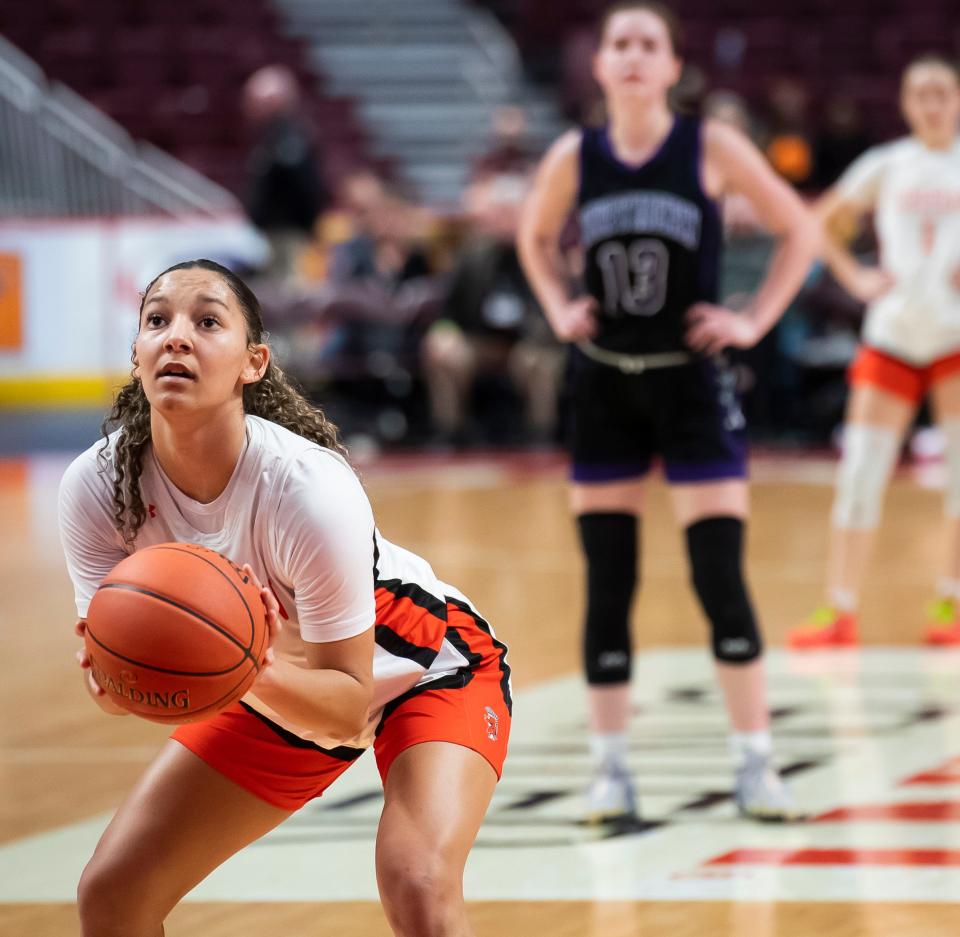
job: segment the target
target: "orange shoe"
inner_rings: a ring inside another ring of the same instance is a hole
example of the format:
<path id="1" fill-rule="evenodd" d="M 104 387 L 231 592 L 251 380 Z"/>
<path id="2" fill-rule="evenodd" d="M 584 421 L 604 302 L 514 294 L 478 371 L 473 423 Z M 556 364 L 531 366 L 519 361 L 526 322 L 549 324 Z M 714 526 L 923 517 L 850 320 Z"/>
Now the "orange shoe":
<path id="1" fill-rule="evenodd" d="M 935 601 L 928 607 L 928 628 L 925 639 L 928 645 L 939 646 L 960 646 L 960 610 L 955 600 L 947 598 Z"/>
<path id="2" fill-rule="evenodd" d="M 856 646 L 858 642 L 858 616 L 854 613 L 842 613 L 827 605 L 818 608 L 803 625 L 789 632 L 787 636 L 787 646 L 795 650 L 809 650 Z"/>

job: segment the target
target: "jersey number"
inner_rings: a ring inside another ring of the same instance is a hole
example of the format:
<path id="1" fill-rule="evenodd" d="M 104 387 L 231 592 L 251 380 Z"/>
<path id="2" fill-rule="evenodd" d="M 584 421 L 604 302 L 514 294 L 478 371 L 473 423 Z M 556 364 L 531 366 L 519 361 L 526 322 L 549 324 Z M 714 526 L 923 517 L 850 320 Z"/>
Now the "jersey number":
<path id="1" fill-rule="evenodd" d="M 623 310 L 628 314 L 642 316 L 653 316 L 662 309 L 666 298 L 667 273 L 669 257 L 668 250 L 661 241 L 650 238 L 634 240 L 628 246 L 618 241 L 609 241 L 600 246 L 596 253 L 596 260 L 602 275 L 604 290 L 604 307 L 607 314 L 613 316 Z"/>

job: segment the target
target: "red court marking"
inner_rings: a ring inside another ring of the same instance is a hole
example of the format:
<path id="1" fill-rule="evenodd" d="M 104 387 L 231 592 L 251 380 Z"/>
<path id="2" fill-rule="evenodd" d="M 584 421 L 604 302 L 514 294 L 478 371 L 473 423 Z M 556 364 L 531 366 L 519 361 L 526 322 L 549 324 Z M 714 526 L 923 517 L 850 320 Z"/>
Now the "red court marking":
<path id="1" fill-rule="evenodd" d="M 944 802 L 906 803 L 887 805 L 873 805 L 834 809 L 814 818 L 814 822 L 840 822 L 873 820 L 912 821 L 951 821 L 960 820 L 960 801 L 945 801 Z"/>
<path id="2" fill-rule="evenodd" d="M 902 782 L 903 785 L 920 784 L 936 785 L 941 784 L 960 784 L 960 756 L 949 760 L 939 767 L 931 771 L 918 773 Z"/>
<path id="3" fill-rule="evenodd" d="M 808 848 L 796 850 L 780 849 L 739 849 L 726 853 L 708 861 L 705 865 L 742 865 L 747 864 L 780 866 L 784 865 L 917 866 L 960 866 L 960 850 L 930 849 L 824 849 Z"/>

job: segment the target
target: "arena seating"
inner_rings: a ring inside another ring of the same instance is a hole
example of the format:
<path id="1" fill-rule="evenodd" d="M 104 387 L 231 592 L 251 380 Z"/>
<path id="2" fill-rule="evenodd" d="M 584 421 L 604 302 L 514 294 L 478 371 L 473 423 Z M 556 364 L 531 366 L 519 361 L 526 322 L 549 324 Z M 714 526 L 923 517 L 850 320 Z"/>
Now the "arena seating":
<path id="1" fill-rule="evenodd" d="M 276 16 L 268 0 L 193 0 L 189 3 L 171 3 L 161 0 L 5 0 L 0 6 L 0 33 L 37 61 L 52 79 L 63 82 L 123 125 L 133 136 L 150 141 L 236 193 L 243 193 L 246 129 L 241 112 L 240 89 L 247 76 L 262 65 L 280 63 L 293 68 L 305 89 L 304 110 L 317 129 L 327 180 L 332 183 L 350 167 L 376 161 L 369 158 L 366 140 L 349 99 L 322 95 L 321 78 L 309 70 L 299 41 L 281 34 Z"/>
<path id="2" fill-rule="evenodd" d="M 799 77 L 809 86 L 814 103 L 836 93 L 851 95 L 860 104 L 873 138 L 882 139 L 904 132 L 895 105 L 900 70 L 914 55 L 928 50 L 960 56 L 960 27 L 955 0 L 842 0 L 793 0 L 790 17 L 803 16 L 803 26 L 788 25 L 766 0 L 675 0 L 670 4 L 680 16 L 687 35 L 688 59 L 706 72 L 711 86 L 736 90 L 752 104 L 760 105 L 770 81 L 783 76 Z M 540 78 L 559 85 L 562 48 L 581 31 L 592 26 L 602 5 L 592 0 L 476 0 L 493 11 L 513 33 L 529 66 Z M 718 53 L 718 38 L 743 44 L 739 64 L 724 66 Z M 729 27 L 734 16 L 738 24 L 735 31 Z"/>

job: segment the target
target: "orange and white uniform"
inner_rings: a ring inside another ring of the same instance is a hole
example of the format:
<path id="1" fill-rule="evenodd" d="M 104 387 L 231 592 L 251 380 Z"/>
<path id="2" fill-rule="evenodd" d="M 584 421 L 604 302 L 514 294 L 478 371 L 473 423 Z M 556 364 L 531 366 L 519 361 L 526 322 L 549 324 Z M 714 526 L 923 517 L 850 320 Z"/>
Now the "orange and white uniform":
<path id="1" fill-rule="evenodd" d="M 919 400 L 932 382 L 960 370 L 960 291 L 955 284 L 960 271 L 960 141 L 947 150 L 931 150 L 911 136 L 869 149 L 850 166 L 836 185 L 845 199 L 865 210 L 873 210 L 880 246 L 880 265 L 893 279 L 893 288 L 869 305 L 863 329 L 864 346 L 852 369 L 852 382 L 873 383 L 909 399 Z"/>
<path id="2" fill-rule="evenodd" d="M 81 619 L 104 576 L 130 552 L 169 540 L 196 543 L 220 552 L 238 564 L 249 563 L 259 580 L 271 586 L 281 605 L 281 629 L 274 646 L 278 658 L 305 665 L 304 642 L 337 642 L 375 628 L 374 697 L 366 728 L 354 739 L 331 738 L 289 722 L 258 699 L 254 689 L 242 701 L 212 719 L 178 728 L 173 736 L 213 765 L 270 802 L 293 809 L 319 793 L 366 748 L 373 745 L 384 778 L 395 756 L 419 741 L 445 740 L 467 745 L 487 758 L 499 775 L 506 752 L 512 703 L 506 649 L 461 592 L 438 579 L 426 560 L 385 540 L 376 528 L 368 499 L 356 475 L 339 455 L 264 419 L 246 416 L 247 442 L 227 487 L 214 502 L 203 504 L 186 497 L 166 477 L 148 445 L 139 486 L 148 514 L 131 547 L 125 545 L 113 522 L 113 452 L 119 431 L 81 454 L 66 471 L 60 489 L 60 531 Z M 246 755 L 265 744 L 270 750 L 259 753 L 291 777 L 261 777 Z M 318 777 L 305 780 L 302 759 L 315 759 Z"/>

